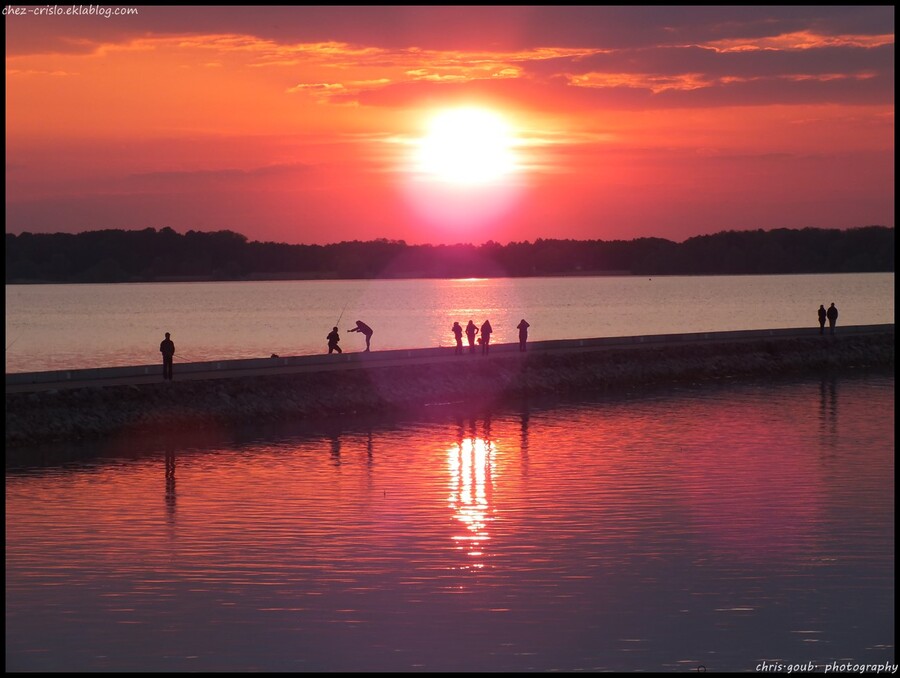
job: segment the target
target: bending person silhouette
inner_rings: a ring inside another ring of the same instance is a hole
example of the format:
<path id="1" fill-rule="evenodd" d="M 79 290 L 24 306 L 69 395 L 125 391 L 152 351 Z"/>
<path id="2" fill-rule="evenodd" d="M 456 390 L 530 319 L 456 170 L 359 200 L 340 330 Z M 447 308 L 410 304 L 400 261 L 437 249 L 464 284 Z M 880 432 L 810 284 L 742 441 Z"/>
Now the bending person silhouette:
<path id="1" fill-rule="evenodd" d="M 165 338 L 160 344 L 160 350 L 163 360 L 163 380 L 173 380 L 173 359 L 175 352 L 175 347 L 174 343 L 170 338 L 170 333 L 166 332 L 165 334 Z"/>
<path id="2" fill-rule="evenodd" d="M 827 312 L 823 304 L 819 306 L 818 313 L 818 319 L 820 327 L 820 335 L 823 334 L 827 316 Z"/>
<path id="3" fill-rule="evenodd" d="M 451 330 L 454 335 L 456 343 L 455 350 L 455 354 L 458 355 L 462 354 L 463 350 L 462 337 L 463 329 L 458 322 L 454 322 Z"/>
<path id="4" fill-rule="evenodd" d="M 365 351 L 368 352 L 370 351 L 370 341 L 373 334 L 373 330 L 367 325 L 358 319 L 356 322 L 356 327 L 350 329 L 346 331 L 351 332 L 359 332 L 365 335 L 366 347 Z"/>
<path id="5" fill-rule="evenodd" d="M 489 352 L 489 347 L 492 330 L 489 320 L 486 320 L 482 325 L 480 331 L 481 337 L 482 353 L 486 356 Z"/>
<path id="6" fill-rule="evenodd" d="M 518 325 L 517 328 L 519 331 L 519 348 L 520 352 L 525 352 L 528 333 L 528 329 L 531 325 L 523 318 Z"/>
<path id="7" fill-rule="evenodd" d="M 328 334 L 326 338 L 328 342 L 328 353 L 330 354 L 334 352 L 342 353 L 342 349 L 338 345 L 340 339 L 338 329 L 337 327 L 333 327 L 332 331 Z"/>
<path id="8" fill-rule="evenodd" d="M 469 352 L 475 354 L 475 337 L 478 332 L 477 328 L 471 319 L 470 319 L 465 329 L 465 334 L 466 334 L 469 346 Z"/>

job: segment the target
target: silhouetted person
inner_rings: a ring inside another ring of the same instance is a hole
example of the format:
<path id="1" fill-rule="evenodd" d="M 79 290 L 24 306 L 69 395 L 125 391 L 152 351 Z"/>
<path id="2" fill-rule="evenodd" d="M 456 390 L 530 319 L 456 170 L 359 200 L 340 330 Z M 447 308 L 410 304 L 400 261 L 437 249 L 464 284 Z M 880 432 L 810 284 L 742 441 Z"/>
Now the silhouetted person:
<path id="1" fill-rule="evenodd" d="M 469 353 L 475 353 L 475 337 L 478 332 L 477 328 L 471 319 L 470 319 L 465 329 L 465 334 L 466 334 L 469 346 Z"/>
<path id="2" fill-rule="evenodd" d="M 818 313 L 818 319 L 820 326 L 820 335 L 824 333 L 824 329 L 827 317 L 827 312 L 823 304 L 819 306 Z"/>
<path id="3" fill-rule="evenodd" d="M 358 319 L 356 322 L 356 327 L 346 331 L 351 332 L 359 332 L 365 335 L 366 345 L 365 351 L 368 352 L 370 351 L 370 341 L 373 334 L 373 330 L 367 325 Z"/>
<path id="4" fill-rule="evenodd" d="M 454 335 L 456 341 L 455 354 L 462 354 L 463 350 L 462 338 L 463 330 L 458 322 L 454 322 L 451 329 Z"/>
<path id="5" fill-rule="evenodd" d="M 520 352 L 524 352 L 526 349 L 526 345 L 528 333 L 528 329 L 531 325 L 523 318 L 518 325 L 517 328 L 519 331 L 519 344 Z"/>
<path id="6" fill-rule="evenodd" d="M 333 327 L 333 330 L 328 334 L 326 338 L 328 342 L 328 353 L 330 354 L 334 352 L 342 353 L 342 349 L 338 345 L 340 339 L 338 329 L 337 327 Z"/>
<path id="7" fill-rule="evenodd" d="M 838 310 L 833 302 L 832 302 L 826 313 L 829 324 L 831 334 L 834 334 L 836 322 L 838 318 Z"/>
<path id="8" fill-rule="evenodd" d="M 170 333 L 165 333 L 165 338 L 160 345 L 160 350 L 163 360 L 163 376 L 164 380 L 172 380 L 173 376 L 173 359 L 175 352 L 175 347 L 174 343 L 170 338 Z"/>
<path id="9" fill-rule="evenodd" d="M 489 352 L 490 337 L 492 333 L 492 328 L 488 319 L 482 325 L 480 329 L 481 338 L 482 344 L 482 353 L 486 356 Z"/>

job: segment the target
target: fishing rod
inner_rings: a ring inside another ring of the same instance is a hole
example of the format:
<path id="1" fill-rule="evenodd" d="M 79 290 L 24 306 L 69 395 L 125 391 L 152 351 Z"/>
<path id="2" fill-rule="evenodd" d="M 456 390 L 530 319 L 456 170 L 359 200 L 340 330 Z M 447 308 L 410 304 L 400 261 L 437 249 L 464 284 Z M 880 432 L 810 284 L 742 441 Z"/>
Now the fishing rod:
<path id="1" fill-rule="evenodd" d="M 349 304 L 349 299 L 345 304 L 338 319 L 335 326 L 339 327 L 339 324 L 346 309 L 348 304 Z"/>

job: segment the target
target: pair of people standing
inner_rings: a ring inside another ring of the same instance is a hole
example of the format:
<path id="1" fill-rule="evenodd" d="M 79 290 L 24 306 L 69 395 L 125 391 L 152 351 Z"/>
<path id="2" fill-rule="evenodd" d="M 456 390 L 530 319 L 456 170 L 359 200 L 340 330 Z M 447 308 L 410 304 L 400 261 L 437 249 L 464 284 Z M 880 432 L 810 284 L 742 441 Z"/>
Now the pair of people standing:
<path id="1" fill-rule="evenodd" d="M 366 346 L 365 352 L 370 352 L 370 346 L 371 338 L 374 333 L 371 327 L 357 319 L 355 328 L 348 329 L 347 332 L 357 332 L 361 333 L 365 336 Z M 342 353 L 342 349 L 338 346 L 340 339 L 338 328 L 335 326 L 326 338 L 328 342 L 328 354 L 335 352 Z"/>
<path id="2" fill-rule="evenodd" d="M 818 312 L 818 317 L 820 328 L 820 334 L 824 334 L 824 329 L 826 321 L 827 320 L 829 324 L 831 334 L 834 334 L 836 323 L 838 316 L 838 310 L 833 301 L 827 311 L 823 305 L 820 305 Z"/>

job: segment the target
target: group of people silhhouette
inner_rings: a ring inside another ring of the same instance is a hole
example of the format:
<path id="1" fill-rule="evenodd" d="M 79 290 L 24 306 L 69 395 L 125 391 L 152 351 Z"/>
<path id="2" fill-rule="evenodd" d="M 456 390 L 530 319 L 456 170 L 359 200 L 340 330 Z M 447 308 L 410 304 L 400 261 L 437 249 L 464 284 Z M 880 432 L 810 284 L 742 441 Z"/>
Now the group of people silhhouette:
<path id="1" fill-rule="evenodd" d="M 830 333 L 834 335 L 838 314 L 838 310 L 833 301 L 827 311 L 823 305 L 820 305 L 818 312 L 818 318 L 820 329 L 820 335 L 824 333 L 825 324 L 827 319 L 830 329 Z"/>
<path id="2" fill-rule="evenodd" d="M 477 341 L 481 348 L 482 354 L 488 355 L 490 347 L 490 340 L 493 330 L 489 320 L 485 320 L 479 329 L 470 318 L 465 329 L 458 322 L 454 322 L 451 330 L 455 339 L 455 354 L 459 355 L 463 354 L 463 333 L 467 337 L 470 353 L 476 353 L 476 336 L 480 334 Z M 366 344 L 366 352 L 370 352 L 371 344 L 371 338 L 374 333 L 371 327 L 358 319 L 355 327 L 346 331 L 351 332 L 359 332 L 365 336 Z M 338 328 L 334 326 L 327 336 L 328 353 L 343 353 L 339 345 L 340 338 Z M 520 351 L 525 352 L 528 333 L 529 323 L 523 318 L 517 327 L 519 331 L 519 339 Z"/>
<path id="3" fill-rule="evenodd" d="M 489 355 L 491 337 L 493 330 L 489 320 L 485 320 L 479 329 L 470 318 L 464 329 L 457 321 L 453 323 L 451 330 L 455 340 L 455 354 L 459 355 L 463 354 L 463 333 L 467 337 L 470 355 L 476 353 L 476 336 L 480 334 L 477 341 L 483 355 Z M 173 380 L 173 360 L 175 353 L 175 346 L 170 337 L 170 333 L 166 332 L 159 348 L 163 361 L 163 380 Z M 824 334 L 826 321 L 829 325 L 830 333 L 834 334 L 839 311 L 833 301 L 828 309 L 821 305 L 818 310 L 819 334 Z M 346 331 L 364 334 L 366 344 L 365 353 L 371 350 L 371 341 L 374 331 L 364 322 L 357 320 L 355 327 Z M 329 353 L 341 353 L 339 329 L 335 326 L 326 338 Z M 519 334 L 519 351 L 525 352 L 530 324 L 523 318 L 517 326 Z"/>
<path id="4" fill-rule="evenodd" d="M 491 349 L 491 335 L 495 332 L 490 320 L 486 320 L 481 324 L 481 328 L 477 327 L 471 319 L 464 329 L 458 322 L 454 322 L 450 329 L 456 342 L 454 353 L 461 356 L 463 352 L 462 338 L 464 333 L 469 343 L 469 353 L 475 353 L 476 336 L 480 334 L 477 341 L 483 355 L 488 355 Z M 373 330 L 361 320 L 356 320 L 356 327 L 350 328 L 347 332 L 358 332 L 364 335 L 366 339 L 366 352 L 371 350 Z M 337 327 L 332 327 L 327 337 L 329 353 L 343 353 L 339 344 L 341 338 Z M 532 326 L 523 317 L 517 326 L 519 333 L 519 351 L 525 351 L 525 345 L 528 340 L 528 328 Z"/>
<path id="5" fill-rule="evenodd" d="M 490 340 L 493 330 L 489 320 L 485 320 L 479 329 L 470 318 L 464 331 L 458 322 L 454 322 L 451 330 L 455 339 L 455 354 L 459 355 L 463 353 L 462 334 L 466 335 L 469 347 L 469 353 L 476 353 L 476 335 L 480 334 L 478 341 L 481 347 L 481 352 L 485 355 L 489 354 Z M 517 327 L 519 331 L 519 341 L 520 351 L 525 352 L 529 325 L 526 320 L 522 319 Z"/>
<path id="6" fill-rule="evenodd" d="M 467 339 L 470 353 L 474 354 L 476 350 L 476 336 L 480 334 L 477 341 L 483 355 L 489 354 L 490 346 L 490 340 L 493 330 L 489 320 L 485 320 L 479 329 L 471 319 L 464 329 L 458 322 L 454 322 L 451 330 L 455 340 L 455 354 L 459 355 L 463 354 L 463 334 Z M 374 332 L 371 327 L 358 319 L 355 326 L 346 332 L 358 332 L 364 334 L 366 342 L 366 352 L 371 351 L 371 339 Z M 329 353 L 342 353 L 339 343 L 340 339 L 338 328 L 334 326 L 326 338 Z M 528 333 L 529 323 L 523 318 L 518 325 L 520 351 L 525 351 Z"/>

